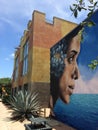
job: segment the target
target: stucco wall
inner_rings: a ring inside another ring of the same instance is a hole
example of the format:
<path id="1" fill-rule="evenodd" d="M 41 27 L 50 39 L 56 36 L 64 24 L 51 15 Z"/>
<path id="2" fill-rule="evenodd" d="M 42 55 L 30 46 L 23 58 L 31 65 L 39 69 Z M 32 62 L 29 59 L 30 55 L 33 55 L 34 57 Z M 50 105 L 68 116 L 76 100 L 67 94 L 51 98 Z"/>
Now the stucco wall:
<path id="1" fill-rule="evenodd" d="M 32 19 L 33 20 L 29 21 L 27 31 L 24 31 L 23 37 L 20 40 L 20 49 L 18 50 L 20 53 L 19 58 L 20 56 L 19 65 L 19 75 L 17 80 L 15 81 L 13 81 L 13 87 L 19 86 L 19 85 L 23 86 L 25 83 L 34 82 L 38 82 L 49 83 L 50 81 L 50 48 L 55 44 L 64 36 L 68 33 L 74 28 L 78 25 L 77 24 L 69 22 L 59 18 L 54 17 L 52 23 L 49 23 L 46 19 L 46 18 L 45 14 L 37 11 L 34 11 L 32 15 Z M 28 73 L 24 76 L 22 76 L 23 60 L 22 61 L 23 55 L 23 46 L 25 43 L 28 38 L 29 43 L 29 47 L 28 62 Z"/>

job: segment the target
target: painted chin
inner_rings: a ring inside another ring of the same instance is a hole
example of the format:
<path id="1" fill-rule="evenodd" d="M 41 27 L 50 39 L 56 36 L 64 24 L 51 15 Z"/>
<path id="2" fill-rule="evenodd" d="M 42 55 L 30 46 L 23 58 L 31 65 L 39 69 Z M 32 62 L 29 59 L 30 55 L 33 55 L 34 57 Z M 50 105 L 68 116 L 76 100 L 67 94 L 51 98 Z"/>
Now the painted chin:
<path id="1" fill-rule="evenodd" d="M 70 102 L 70 95 L 66 94 L 68 95 L 61 96 L 62 101 L 67 104 Z"/>
<path id="2" fill-rule="evenodd" d="M 67 103 L 67 105 L 70 101 L 70 95 L 66 95 L 65 99 L 65 103 Z"/>

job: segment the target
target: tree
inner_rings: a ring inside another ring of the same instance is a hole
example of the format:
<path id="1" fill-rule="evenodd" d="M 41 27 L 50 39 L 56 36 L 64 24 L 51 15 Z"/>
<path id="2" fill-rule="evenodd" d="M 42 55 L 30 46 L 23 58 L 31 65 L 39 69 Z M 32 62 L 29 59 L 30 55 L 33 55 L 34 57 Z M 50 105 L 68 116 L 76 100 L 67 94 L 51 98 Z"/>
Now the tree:
<path id="1" fill-rule="evenodd" d="M 81 36 L 81 40 L 83 40 L 83 36 L 82 38 L 83 35 L 82 34 L 84 33 L 84 26 L 86 26 L 90 27 L 95 26 L 95 24 L 90 18 L 92 15 L 96 10 L 97 8 L 98 10 L 98 1 L 96 0 L 87 0 L 89 1 L 83 0 L 76 0 L 76 4 L 75 2 L 71 7 L 70 5 L 70 10 L 71 10 L 73 15 L 74 15 L 75 18 L 77 18 L 79 13 L 80 12 L 84 10 L 87 11 L 87 20 L 82 22 L 81 24 L 83 27 L 80 31 L 81 32 L 79 32 Z M 90 62 L 92 63 L 88 65 L 89 68 L 93 70 L 96 69 L 97 65 L 98 66 L 98 57 Z"/>
<path id="2" fill-rule="evenodd" d="M 6 86 L 7 85 L 11 84 L 11 78 L 0 78 L 0 85 Z"/>
<path id="3" fill-rule="evenodd" d="M 91 0 L 85 1 L 87 0 L 76 0 L 77 3 L 75 3 L 71 6 L 70 7 L 71 12 L 72 11 L 74 16 L 77 18 L 79 12 L 81 12 L 83 10 L 88 11 L 87 16 L 89 19 L 91 16 L 95 11 L 98 7 L 98 1 Z"/>
<path id="4" fill-rule="evenodd" d="M 11 93 L 11 78 L 0 78 L 0 96 L 2 97 L 2 101 L 5 103 L 6 103 L 6 99 L 10 97 L 9 96 Z"/>

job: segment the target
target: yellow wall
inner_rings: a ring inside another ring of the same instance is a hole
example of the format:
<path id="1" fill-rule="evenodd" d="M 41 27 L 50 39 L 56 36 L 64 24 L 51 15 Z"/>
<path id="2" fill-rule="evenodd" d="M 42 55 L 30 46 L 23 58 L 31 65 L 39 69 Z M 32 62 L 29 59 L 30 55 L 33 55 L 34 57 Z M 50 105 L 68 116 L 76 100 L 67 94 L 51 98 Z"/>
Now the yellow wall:
<path id="1" fill-rule="evenodd" d="M 33 47 L 33 62 L 32 77 L 32 81 L 35 82 L 44 82 L 49 83 L 50 81 L 50 49 L 43 48 L 39 47 Z"/>
<path id="2" fill-rule="evenodd" d="M 24 30 L 24 36 L 21 38 L 20 43 L 21 46 L 20 51 L 20 56 L 19 54 L 20 60 L 19 65 L 20 69 L 19 72 L 19 76 L 17 80 L 13 82 L 13 87 L 15 87 L 21 85 L 21 86 L 25 84 L 26 83 L 35 82 L 50 83 L 50 47 L 51 47 L 62 38 L 77 26 L 77 24 L 67 21 L 64 20 L 59 18 L 54 17 L 53 20 L 53 24 L 50 24 L 45 21 L 45 14 L 38 12 L 34 12 L 32 21 L 31 20 L 28 24 L 28 29 L 29 31 Z M 22 67 L 23 57 L 23 47 L 25 43 L 28 38 L 29 38 L 30 45 L 29 49 L 28 60 L 28 71 L 27 75 L 23 76 L 20 75 L 23 65 Z M 35 23 L 33 20 L 36 19 Z M 32 27 L 31 25 L 32 23 Z"/>
<path id="3" fill-rule="evenodd" d="M 66 21 L 66 20 L 55 17 L 54 18 L 54 23 L 56 24 L 60 24 L 60 30 L 59 31 L 61 32 L 59 41 L 61 38 L 62 38 L 75 28 L 77 25 L 76 23 L 73 23 L 69 21 Z M 56 44 L 56 43 L 55 42 L 55 44 Z"/>
<path id="4" fill-rule="evenodd" d="M 63 21 L 61 25 L 61 29 L 62 37 L 63 37 L 69 33 L 71 31 L 77 26 L 77 24 L 66 21 Z"/>

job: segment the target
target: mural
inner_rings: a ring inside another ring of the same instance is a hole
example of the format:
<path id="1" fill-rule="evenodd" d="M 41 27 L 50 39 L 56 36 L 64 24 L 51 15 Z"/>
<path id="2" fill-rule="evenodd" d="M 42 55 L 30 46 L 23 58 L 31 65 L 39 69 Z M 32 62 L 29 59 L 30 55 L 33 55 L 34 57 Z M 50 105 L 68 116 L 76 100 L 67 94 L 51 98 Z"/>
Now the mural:
<path id="1" fill-rule="evenodd" d="M 91 18 L 95 23 L 97 25 L 90 27 L 85 26 L 85 32 L 83 36 L 83 39 L 80 43 L 80 39 L 78 33 L 81 27 L 79 26 L 62 39 L 55 45 L 50 49 L 51 55 L 51 59 L 50 78 L 51 76 L 50 90 L 51 94 L 50 99 L 51 115 L 56 117 L 55 118 L 79 130 L 97 130 L 98 128 L 98 68 L 92 70 L 89 66 L 90 63 L 91 65 L 91 61 L 97 59 L 98 57 L 98 45 L 97 41 L 98 35 L 98 11 L 96 11 Z"/>

